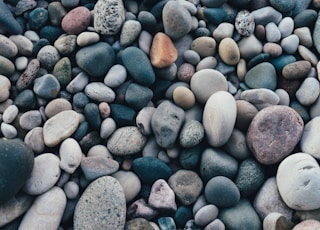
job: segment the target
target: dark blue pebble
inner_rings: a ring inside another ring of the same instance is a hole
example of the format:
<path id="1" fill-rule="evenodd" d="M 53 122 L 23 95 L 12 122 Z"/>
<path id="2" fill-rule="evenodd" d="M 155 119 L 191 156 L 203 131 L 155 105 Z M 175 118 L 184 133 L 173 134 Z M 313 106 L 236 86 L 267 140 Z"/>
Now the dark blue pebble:
<path id="1" fill-rule="evenodd" d="M 101 125 L 101 119 L 99 109 L 97 104 L 93 103 L 88 103 L 84 108 L 84 114 L 91 128 L 95 130 L 99 130 Z"/>
<path id="2" fill-rule="evenodd" d="M 7 5 L 2 1 L 0 1 L 0 28 L 2 29 L 6 32 L 10 34 L 22 34 L 23 32 L 23 30 L 21 26 L 14 17 L 11 12 Z"/>
<path id="3" fill-rule="evenodd" d="M 125 100 L 128 105 L 138 111 L 147 105 L 151 100 L 153 96 L 153 94 L 152 90 L 147 87 L 135 83 L 131 83 L 128 87 L 126 92 L 125 95 Z"/>
<path id="4" fill-rule="evenodd" d="M 145 183 L 149 184 L 153 184 L 156 180 L 161 179 L 167 180 L 172 174 L 172 171 L 170 167 L 160 159 L 153 157 L 141 157 L 134 160 L 133 159 L 132 166 L 133 170 L 137 175 L 142 182 Z"/>
<path id="5" fill-rule="evenodd" d="M 74 94 L 73 99 L 73 105 L 77 108 L 82 109 L 89 103 L 89 99 L 86 94 L 82 92 L 77 92 L 79 93 Z"/>
<path id="6" fill-rule="evenodd" d="M 133 109 L 125 105 L 117 104 L 110 104 L 111 113 L 111 117 L 113 118 L 119 128 L 120 127 L 134 125 L 135 125 L 135 123 L 136 111 Z"/>
<path id="7" fill-rule="evenodd" d="M 266 53 L 263 53 L 259 54 L 250 59 L 247 64 L 248 68 L 250 69 L 255 66 L 263 62 L 266 62 L 270 60 L 270 54 Z"/>
<path id="8" fill-rule="evenodd" d="M 210 36 L 211 33 L 210 33 L 209 29 L 202 27 L 198 28 L 194 31 L 194 37 L 196 38 L 204 36 Z"/>
<path id="9" fill-rule="evenodd" d="M 181 165 L 184 169 L 194 169 L 198 167 L 200 162 L 201 156 L 202 150 L 203 152 L 203 148 L 202 143 L 191 148 L 185 149 L 182 150 L 179 156 L 179 161 Z"/>
<path id="10" fill-rule="evenodd" d="M 161 230 L 176 230 L 176 225 L 173 218 L 171 217 L 161 217 L 158 219 L 158 223 Z"/>
<path id="11" fill-rule="evenodd" d="M 19 109 L 24 110 L 29 110 L 35 108 L 36 104 L 36 99 L 35 95 L 33 91 L 29 89 L 25 89 L 18 94 L 14 100 L 14 103 Z"/>
<path id="12" fill-rule="evenodd" d="M 270 61 L 271 63 L 275 68 L 277 72 L 281 72 L 285 65 L 286 66 L 288 64 L 292 63 L 296 61 L 296 58 L 292 55 L 284 54 L 271 60 Z"/>
<path id="13" fill-rule="evenodd" d="M 153 90 L 153 96 L 152 100 L 153 102 L 157 102 L 159 100 L 163 98 L 163 96 L 169 87 L 171 86 L 172 82 L 167 80 L 158 79 L 157 78 L 155 82 L 151 87 L 152 92 Z"/>
<path id="14" fill-rule="evenodd" d="M 183 206 L 179 206 L 175 214 L 174 215 L 174 219 L 177 226 L 178 227 L 184 227 L 187 221 L 193 218 L 193 214 L 191 209 L 189 208 L 191 207 Z"/>
<path id="15" fill-rule="evenodd" d="M 78 141 L 80 141 L 86 134 L 89 128 L 89 123 L 85 121 L 83 123 L 82 121 L 73 135 L 73 138 Z"/>
<path id="16" fill-rule="evenodd" d="M 227 18 L 227 13 L 224 9 L 220 8 L 205 8 L 203 11 L 203 15 L 205 19 L 209 21 L 209 22 L 217 25 L 225 21 L 225 18 Z"/>
<path id="17" fill-rule="evenodd" d="M 54 42 L 65 32 L 59 27 L 49 25 L 45 25 L 47 26 L 42 27 L 39 34 L 40 38 L 44 38 L 48 40 L 51 43 L 49 44 L 54 44 Z"/>
<path id="18" fill-rule="evenodd" d="M 289 106 L 295 110 L 301 117 L 303 120 L 305 124 L 311 119 L 308 111 L 307 108 L 302 105 L 297 101 L 292 101 Z"/>
<path id="19" fill-rule="evenodd" d="M 29 28 L 32 30 L 37 30 L 44 26 L 46 24 L 49 17 L 48 15 L 48 11 L 46 9 L 42 8 L 36 8 L 30 12 L 28 18 Z"/>
<path id="20" fill-rule="evenodd" d="M 36 56 L 41 48 L 47 45 L 50 45 L 50 43 L 47 39 L 43 38 L 39 39 L 39 41 L 35 42 L 33 48 L 33 55 L 35 55 Z"/>
<path id="21" fill-rule="evenodd" d="M 306 10 L 305 10 L 296 15 L 293 19 L 294 19 L 294 27 L 296 28 L 305 27 L 313 28 L 313 26 L 315 22 L 317 19 L 318 15 L 316 11 L 312 9 L 308 9 Z"/>

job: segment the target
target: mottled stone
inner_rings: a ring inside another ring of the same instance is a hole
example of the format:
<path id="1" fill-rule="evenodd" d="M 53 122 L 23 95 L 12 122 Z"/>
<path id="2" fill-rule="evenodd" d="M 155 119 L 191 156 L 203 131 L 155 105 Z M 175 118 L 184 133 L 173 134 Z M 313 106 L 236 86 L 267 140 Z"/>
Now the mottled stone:
<path id="1" fill-rule="evenodd" d="M 170 188 L 166 181 L 162 179 L 158 179 L 160 180 L 155 181 L 152 186 L 151 188 L 150 195 L 148 200 L 148 204 L 153 207 L 161 210 L 168 211 L 175 211 L 177 210 L 177 206 L 175 200 L 175 195 L 174 191 Z"/>
<path id="2" fill-rule="evenodd" d="M 253 32 L 255 28 L 255 24 L 253 15 L 248 11 L 247 10 L 243 10 L 239 12 L 238 13 L 235 19 L 235 27 L 239 34 L 243 35 L 244 36 L 250 36 Z"/>
<path id="3" fill-rule="evenodd" d="M 112 177 L 108 176 L 104 176 L 97 179 L 90 183 L 81 196 L 75 208 L 74 218 L 73 222 L 75 230 L 86 229 L 95 229 L 100 230 L 108 228 L 117 229 L 123 229 L 125 224 L 126 214 L 126 205 L 125 198 L 122 187 L 118 181 Z"/>
<path id="4" fill-rule="evenodd" d="M 248 146 L 258 161 L 263 164 L 273 164 L 279 162 L 292 152 L 299 141 L 303 131 L 304 124 L 302 119 L 297 112 L 288 106 L 276 105 L 264 109 L 257 113 L 257 114 L 253 119 L 249 127 L 247 135 L 247 140 Z M 286 135 L 288 132 L 292 134 L 290 136 Z"/>
<path id="5" fill-rule="evenodd" d="M 91 14 L 90 10 L 83 6 L 79 6 L 79 7 L 74 8 L 67 13 L 63 18 L 61 24 L 62 29 L 68 34 L 74 34 L 76 35 L 82 32 L 89 26 L 91 19 Z"/>

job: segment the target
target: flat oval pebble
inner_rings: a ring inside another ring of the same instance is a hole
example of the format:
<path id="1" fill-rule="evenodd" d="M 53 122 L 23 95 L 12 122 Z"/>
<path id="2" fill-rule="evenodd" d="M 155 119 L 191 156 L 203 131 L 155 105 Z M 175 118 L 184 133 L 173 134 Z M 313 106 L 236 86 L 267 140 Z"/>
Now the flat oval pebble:
<path id="1" fill-rule="evenodd" d="M 123 229 L 125 224 L 126 214 L 126 205 L 125 196 L 122 188 L 119 182 L 114 178 L 110 176 L 104 176 L 95 180 L 87 186 L 85 190 L 82 194 L 75 208 L 74 218 L 73 222 L 75 230 L 86 229 L 104 229 L 108 228 L 117 229 Z"/>
<path id="2" fill-rule="evenodd" d="M 236 116 L 236 104 L 235 100 L 231 94 L 227 92 L 223 91 L 218 91 L 211 96 L 206 103 L 204 108 L 203 115 L 203 124 L 207 140 L 211 146 L 216 147 L 221 146 L 226 143 L 231 135 L 233 128 L 235 124 Z M 222 106 L 228 103 L 228 107 Z"/>
<path id="3" fill-rule="evenodd" d="M 281 44 L 281 46 L 286 53 L 291 54 L 295 53 L 297 51 L 299 44 L 299 37 L 297 35 L 293 34 L 288 36 L 287 37 L 282 39 Z"/>
<path id="4" fill-rule="evenodd" d="M 184 109 L 189 109 L 193 107 L 195 103 L 196 100 L 194 95 L 192 91 L 186 87 L 182 86 L 178 86 L 178 87 L 174 89 L 173 94 L 173 100 L 175 103 L 176 104 Z"/>
<path id="5" fill-rule="evenodd" d="M 205 104 L 211 95 L 219 91 L 227 91 L 228 87 L 228 85 L 225 76 L 220 72 L 216 70 L 212 69 L 205 69 L 203 70 L 197 71 L 192 77 L 190 83 L 190 87 L 196 98 L 199 103 Z"/>
<path id="6" fill-rule="evenodd" d="M 251 89 L 243 91 L 240 95 L 240 99 L 242 100 L 246 100 L 248 102 L 252 104 L 259 110 L 273 105 L 277 105 L 279 103 L 280 99 L 278 95 L 273 91 L 268 89 L 263 88 L 260 88 L 256 89 Z"/>
<path id="7" fill-rule="evenodd" d="M 72 109 L 72 107 L 71 103 L 67 100 L 63 98 L 57 98 L 52 100 L 46 105 L 45 110 L 45 115 L 49 118 L 63 111 L 70 110 Z"/>
<path id="8" fill-rule="evenodd" d="M 149 86 L 153 84 L 155 80 L 155 74 L 152 67 L 151 63 L 149 59 L 143 51 L 136 47 L 128 47 L 122 51 L 121 56 L 122 61 L 127 70 L 134 80 L 135 81 L 140 84 L 147 86 Z"/>
<path id="9" fill-rule="evenodd" d="M 120 45 L 124 47 L 131 45 L 138 37 L 140 33 L 142 28 L 140 22 L 135 20 L 126 20 L 123 24 L 120 35 Z"/>
<path id="10" fill-rule="evenodd" d="M 10 76 L 14 73 L 15 69 L 14 63 L 9 59 L 5 57 L 1 56 L 0 57 L 0 75 Z"/>
<path id="11" fill-rule="evenodd" d="M 181 130 L 179 136 L 179 142 L 182 147 L 187 148 L 193 147 L 200 143 L 203 140 L 204 136 L 204 129 L 202 124 L 196 120 L 189 120 L 191 121 L 186 121 Z"/>
<path id="12" fill-rule="evenodd" d="M 215 205 L 219 207 L 224 208 L 235 206 L 240 200 L 240 194 L 239 190 L 232 180 L 226 177 L 222 176 L 216 176 L 209 180 L 205 187 L 204 193 L 205 195 L 206 200 L 211 204 Z"/>
<path id="13" fill-rule="evenodd" d="M 33 169 L 30 176 L 26 182 L 23 188 L 24 192 L 31 195 L 37 195 L 42 194 L 46 192 L 51 189 L 55 185 L 59 178 L 61 173 L 60 165 L 60 159 L 55 155 L 51 153 L 44 153 L 34 158 L 34 164 Z"/>
<path id="14" fill-rule="evenodd" d="M 107 73 L 104 79 L 104 84 L 112 88 L 120 86 L 125 81 L 127 77 L 127 73 L 126 69 L 123 65 L 117 64 L 111 67 Z"/>
<path id="15" fill-rule="evenodd" d="M 81 6 L 74 8 L 65 15 L 62 20 L 61 25 L 62 29 L 68 34 L 74 34 L 76 35 L 84 31 L 90 23 L 91 18 L 91 14 L 89 10 L 85 7 Z"/>
<path id="16" fill-rule="evenodd" d="M 76 140 L 72 138 L 68 138 L 62 142 L 59 149 L 60 164 L 60 168 L 66 172 L 72 174 L 80 165 L 82 157 L 82 151 L 80 146 Z"/>
<path id="17" fill-rule="evenodd" d="M 19 139 L 7 140 L 2 138 L 0 141 L 0 153 L 2 173 L 0 177 L 0 181 L 3 186 L 1 187 L 0 192 L 0 203 L 2 204 L 9 200 L 17 194 L 23 186 L 26 181 L 30 176 L 33 168 L 34 162 L 34 155 L 31 149 L 21 141 Z M 16 170 L 16 165 L 19 165 L 19 170 Z"/>
<path id="18" fill-rule="evenodd" d="M 194 172 L 190 170 L 181 169 L 176 172 L 172 175 L 170 177 L 168 181 L 168 183 L 175 193 L 175 194 L 180 201 L 181 201 L 183 205 L 189 205 L 194 203 L 199 196 L 201 191 L 203 187 L 203 183 L 198 175 Z"/>
<path id="19" fill-rule="evenodd" d="M 191 47 L 191 49 L 199 54 L 201 58 L 210 56 L 214 56 L 216 53 L 216 42 L 213 38 L 204 36 L 202 37 L 197 38 L 192 42 Z"/>
<path id="20" fill-rule="evenodd" d="M 151 184 L 155 182 L 155 181 L 159 179 L 163 179 L 167 180 L 172 174 L 172 170 L 169 166 L 159 159 L 154 157 L 141 157 L 134 159 L 132 163 L 132 169 L 143 183 Z"/>
<path id="21" fill-rule="evenodd" d="M 24 141 L 28 147 L 29 146 L 35 153 L 40 153 L 44 151 L 45 146 L 43 138 L 43 128 L 41 127 L 36 127 L 31 130 L 25 135 Z"/>
<path id="22" fill-rule="evenodd" d="M 11 105 L 9 106 L 5 109 L 5 110 L 2 115 L 2 118 L 3 122 L 8 123 L 10 123 L 14 121 L 14 120 L 17 116 L 19 112 L 19 110 L 17 106 L 15 105 Z"/>
<path id="23" fill-rule="evenodd" d="M 211 222 L 215 219 L 217 218 L 219 212 L 218 208 L 215 205 L 209 204 L 199 209 L 195 215 L 195 223 L 200 226 L 205 226 Z"/>
<path id="24" fill-rule="evenodd" d="M 91 32 L 83 31 L 85 32 L 81 32 L 77 37 L 76 41 L 77 45 L 82 47 L 85 46 L 98 42 L 100 38 L 99 34 L 95 32 Z"/>
<path id="25" fill-rule="evenodd" d="M 235 65 L 239 62 L 240 58 L 240 52 L 238 47 L 235 41 L 231 38 L 225 38 L 220 42 L 218 50 L 219 50 L 219 54 L 222 60 L 228 65 Z"/>
<path id="26" fill-rule="evenodd" d="M 305 210 L 305 211 L 318 209 L 320 205 L 320 201 L 315 191 L 319 190 L 319 185 L 318 181 L 320 173 L 319 166 L 316 160 L 310 155 L 306 153 L 299 152 L 291 155 L 286 158 L 280 163 L 276 176 L 277 183 L 280 194 L 285 203 L 291 208 L 297 210 Z M 290 174 L 290 177 L 287 176 Z"/>
<path id="27" fill-rule="evenodd" d="M 75 57 L 77 65 L 85 71 L 90 75 L 94 77 L 100 78 L 104 77 L 107 72 L 115 62 L 115 53 L 111 46 L 108 44 L 103 42 L 99 42 L 82 48 L 76 53 L 76 57 Z"/>
<path id="28" fill-rule="evenodd" d="M 125 20 L 125 11 L 124 6 L 122 0 L 121 1 L 113 0 L 98 0 L 94 7 L 94 23 L 93 21 L 94 28 L 97 32 L 103 35 L 113 35 L 119 32 L 120 29 Z"/>
<path id="29" fill-rule="evenodd" d="M 71 93 L 76 93 L 81 91 L 85 88 L 89 81 L 89 77 L 85 72 L 81 72 L 75 76 L 69 83 L 66 87 L 66 90 Z"/>
<path id="30" fill-rule="evenodd" d="M 113 154 L 115 155 L 124 156 L 134 154 L 140 152 L 146 143 L 146 137 L 142 135 L 137 127 L 131 126 L 126 126 L 128 127 L 123 127 L 116 130 L 109 139 L 107 145 L 108 150 Z"/>
<path id="31" fill-rule="evenodd" d="M 0 44 L 2 48 L 0 52 L 0 55 L 9 58 L 11 58 L 17 55 L 18 53 L 18 49 L 14 42 L 13 43 L 10 39 L 3 35 L 0 35 Z"/>
<path id="32" fill-rule="evenodd" d="M 102 102 L 107 102 L 109 103 L 114 101 L 116 95 L 115 95 L 114 91 L 103 83 L 101 82 L 93 82 L 88 84 L 87 84 L 84 90 L 85 94 L 91 99 L 95 101 Z"/>
<path id="33" fill-rule="evenodd" d="M 42 118 L 40 112 L 37 110 L 31 110 L 24 113 L 20 116 L 19 123 L 20 127 L 26 130 L 30 130 L 36 127 L 38 127 L 40 126 L 42 122 Z"/>
<path id="34" fill-rule="evenodd" d="M 18 133 L 16 128 L 13 125 L 2 122 L 0 128 L 2 133 L 5 138 L 11 139 L 17 136 Z"/>
<path id="35" fill-rule="evenodd" d="M 45 144 L 49 147 L 53 147 L 55 146 L 65 139 L 69 137 L 75 132 L 78 127 L 80 120 L 79 116 L 76 111 L 70 110 L 66 110 L 68 111 L 63 111 L 55 115 L 46 121 L 43 126 L 43 135 Z"/>
<path id="36" fill-rule="evenodd" d="M 271 106 L 260 111 L 253 119 L 248 129 L 247 138 L 248 147 L 249 147 L 253 154 L 260 163 L 269 165 L 271 164 L 278 163 L 292 152 L 299 141 L 303 131 L 304 125 L 303 120 L 297 112 L 288 106 L 277 105 L 275 106 Z M 293 135 L 285 135 L 288 131 Z"/>
<path id="37" fill-rule="evenodd" d="M 183 5 L 178 2 L 172 1 L 166 3 L 163 9 L 162 17 L 164 29 L 165 33 L 170 37 L 175 40 L 180 38 L 187 34 L 191 30 L 192 20 L 191 16 L 187 9 L 184 8 Z"/>
<path id="38" fill-rule="evenodd" d="M 311 63 L 308 61 L 300 60 L 292 63 L 290 63 L 284 66 L 284 67 L 282 70 L 282 76 L 287 79 L 291 80 L 292 79 L 296 79 L 305 78 L 309 72 L 311 68 Z"/>
<path id="39" fill-rule="evenodd" d="M 48 191 L 38 196 L 37 196 L 35 200 L 30 208 L 23 217 L 18 229 L 25 230 L 32 228 L 41 228 L 46 225 L 46 228 L 51 230 L 58 229 L 67 203 L 67 199 L 65 193 L 60 187 L 54 186 Z"/>
<path id="40" fill-rule="evenodd" d="M 317 79 L 313 78 L 306 78 L 302 83 L 299 88 L 296 92 L 296 96 L 298 101 L 303 105 L 305 106 L 309 106 L 314 103 L 317 99 L 319 95 L 320 91 L 320 87 L 319 82 Z"/>

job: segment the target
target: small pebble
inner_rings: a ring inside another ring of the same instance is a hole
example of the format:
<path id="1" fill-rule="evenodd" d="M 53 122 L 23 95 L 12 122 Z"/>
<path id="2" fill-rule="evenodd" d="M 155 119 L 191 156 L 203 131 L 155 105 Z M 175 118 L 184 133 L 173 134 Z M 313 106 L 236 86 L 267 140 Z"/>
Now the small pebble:
<path id="1" fill-rule="evenodd" d="M 253 33 L 255 26 L 254 16 L 249 12 L 245 10 L 239 12 L 238 13 L 235 20 L 235 27 L 238 33 L 244 36 L 249 36 Z"/>
<path id="2" fill-rule="evenodd" d="M 151 188 L 150 195 L 148 200 L 148 204 L 153 207 L 157 209 L 165 210 L 169 212 L 177 210 L 177 206 L 175 200 L 175 195 L 174 191 L 170 188 L 166 181 L 162 179 L 158 179 L 160 180 L 155 181 L 152 186 Z"/>

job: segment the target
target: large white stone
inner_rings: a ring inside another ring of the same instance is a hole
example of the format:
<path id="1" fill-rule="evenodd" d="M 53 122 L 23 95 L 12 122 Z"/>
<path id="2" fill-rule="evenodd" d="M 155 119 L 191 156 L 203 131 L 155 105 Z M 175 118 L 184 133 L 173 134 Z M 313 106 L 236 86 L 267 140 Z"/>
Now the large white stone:
<path id="1" fill-rule="evenodd" d="M 204 108 L 203 117 L 203 124 L 208 142 L 211 146 L 216 147 L 222 146 L 227 142 L 231 135 L 234 127 L 237 113 L 236 106 L 236 101 L 230 93 L 223 91 L 219 91 L 210 96 Z"/>

